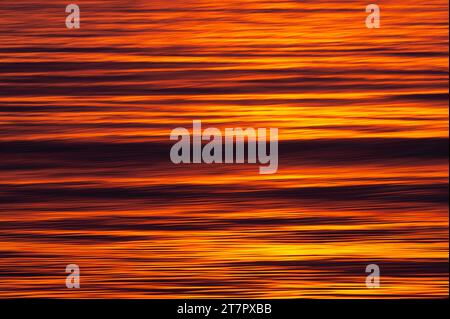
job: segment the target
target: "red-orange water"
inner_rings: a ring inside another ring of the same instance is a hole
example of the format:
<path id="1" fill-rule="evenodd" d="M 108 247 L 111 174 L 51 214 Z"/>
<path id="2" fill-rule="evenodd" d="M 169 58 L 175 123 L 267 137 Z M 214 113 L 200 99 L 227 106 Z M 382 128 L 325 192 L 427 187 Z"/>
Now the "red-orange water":
<path id="1" fill-rule="evenodd" d="M 448 295 L 448 1 L 439 0 L 381 1 L 381 29 L 366 29 L 365 1 L 268 1 L 260 0 L 106 1 L 80 0 L 81 30 L 65 29 L 65 1 L 1 1 L 0 8 L 0 297 L 126 298 L 245 297 L 293 298 L 298 297 L 436 297 Z M 172 165 L 169 156 L 169 132 L 177 126 L 191 127 L 193 119 L 201 119 L 205 127 L 278 127 L 280 135 L 280 165 L 276 175 L 259 175 L 256 165 Z M 65 265 L 75 263 L 81 267 L 81 289 L 65 289 Z M 374 263 L 381 267 L 381 289 L 366 289 L 365 266 Z"/>

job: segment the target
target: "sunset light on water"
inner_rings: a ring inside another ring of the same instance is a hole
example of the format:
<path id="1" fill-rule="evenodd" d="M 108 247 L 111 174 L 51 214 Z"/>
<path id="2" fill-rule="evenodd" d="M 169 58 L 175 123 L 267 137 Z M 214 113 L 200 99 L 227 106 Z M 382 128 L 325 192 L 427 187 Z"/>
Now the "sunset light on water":
<path id="1" fill-rule="evenodd" d="M 448 208 L 448 1 L 439 0 L 381 1 L 381 28 L 367 29 L 365 1 L 276 1 L 254 0 L 113 1 L 79 0 L 82 27 L 70 30 L 65 27 L 67 1 L 55 0 L 31 1 L 2 0 L 0 4 L 0 297 L 117 298 L 428 298 L 448 296 L 449 213 Z M 170 132 L 179 126 L 191 130 L 194 119 L 224 132 L 226 128 L 278 128 L 279 146 L 278 168 L 275 174 L 258 174 L 259 164 L 174 164 L 170 159 Z M 80 265 L 82 286 L 78 289 L 65 288 L 66 264 Z M 366 265 L 375 264 L 381 268 L 381 286 L 377 289 L 366 288 Z"/>

